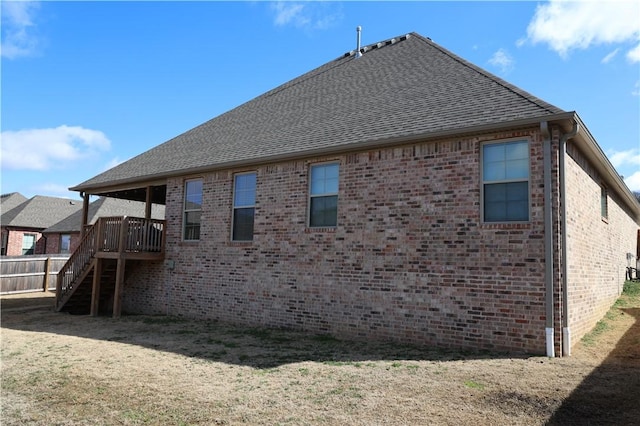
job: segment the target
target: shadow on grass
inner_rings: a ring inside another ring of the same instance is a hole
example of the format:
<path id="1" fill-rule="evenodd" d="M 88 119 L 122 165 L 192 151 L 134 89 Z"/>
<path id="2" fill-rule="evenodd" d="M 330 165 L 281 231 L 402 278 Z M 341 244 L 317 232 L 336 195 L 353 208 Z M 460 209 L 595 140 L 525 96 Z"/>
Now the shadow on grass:
<path id="1" fill-rule="evenodd" d="M 470 359 L 494 359 L 519 357 L 512 354 L 439 349 L 431 347 L 384 342 L 341 340 L 325 334 L 312 334 L 299 331 L 238 326 L 215 321 L 203 321 L 164 316 L 124 315 L 118 320 L 107 317 L 80 316 L 53 312 L 53 299 L 49 297 L 1 300 L 2 327 L 17 330 L 51 333 L 137 345 L 161 351 L 171 352 L 208 361 L 229 363 L 263 369 L 273 368 L 286 364 L 308 361 L 320 362 L 333 365 L 359 365 L 368 361 L 385 360 L 429 360 L 446 361 Z M 524 359 L 530 356 L 520 355 Z"/>
<path id="2" fill-rule="evenodd" d="M 620 340 L 614 349 L 600 365 L 588 376 L 581 383 L 562 404 L 546 425 L 640 425 L 640 308 L 620 309 L 635 318 L 635 323 Z"/>

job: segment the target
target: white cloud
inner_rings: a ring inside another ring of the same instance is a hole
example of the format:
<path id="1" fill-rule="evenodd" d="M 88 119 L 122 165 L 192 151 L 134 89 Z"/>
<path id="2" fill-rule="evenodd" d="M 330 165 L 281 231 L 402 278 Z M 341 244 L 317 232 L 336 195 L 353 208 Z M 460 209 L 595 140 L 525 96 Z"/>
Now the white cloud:
<path id="1" fill-rule="evenodd" d="M 627 52 L 627 58 L 634 63 L 640 61 L 640 1 L 592 1 L 587 0 L 575 1 L 549 0 L 549 2 L 538 6 L 527 30 L 527 39 L 534 43 L 546 43 L 562 57 L 566 57 L 572 49 L 586 49 L 593 45 L 618 43 L 635 45 Z"/>
<path id="2" fill-rule="evenodd" d="M 624 151 L 609 151 L 607 155 L 612 165 L 616 168 L 627 165 L 631 165 L 640 166 L 640 148 L 636 149 L 632 149 Z"/>
<path id="3" fill-rule="evenodd" d="M 23 56 L 30 56 L 34 54 L 38 46 L 38 38 L 32 33 L 35 26 L 34 17 L 39 6 L 39 2 L 25 1 L 1 1 L 1 7 L 2 40 L 0 48 L 1 56 L 10 59 L 12 59 Z"/>
<path id="4" fill-rule="evenodd" d="M 506 50 L 501 48 L 493 54 L 493 56 L 489 59 L 489 63 L 499 68 L 504 73 L 511 71 L 514 67 L 515 62 L 513 58 L 509 54 Z"/>
<path id="5" fill-rule="evenodd" d="M 101 151 L 106 151 L 110 149 L 111 142 L 101 131 L 86 129 L 82 127 L 62 125 L 56 128 L 31 129 L 16 131 L 4 131 L 0 134 L 2 139 L 1 152 L 1 163 L 3 168 L 18 170 L 34 170 L 67 169 L 75 167 L 74 162 L 87 158 Z"/>
<path id="6" fill-rule="evenodd" d="M 640 193 L 640 171 L 637 171 L 630 176 L 624 179 L 624 181 L 628 188 L 632 191 L 639 191 Z"/>
<path id="7" fill-rule="evenodd" d="M 626 55 L 628 60 L 633 63 L 638 62 L 640 62 L 640 42 L 636 47 L 630 50 Z"/>
<path id="8" fill-rule="evenodd" d="M 640 81 L 637 81 L 634 86 L 634 88 L 631 93 L 634 96 L 640 96 Z"/>
<path id="9" fill-rule="evenodd" d="M 611 52 L 604 57 L 601 61 L 601 63 L 606 64 L 612 61 L 615 56 L 617 55 L 620 50 L 620 48 L 617 48 Z"/>
<path id="10" fill-rule="evenodd" d="M 296 25 L 307 23 L 309 19 L 304 17 L 303 12 L 305 6 L 302 4 L 285 2 L 280 1 L 271 5 L 276 14 L 275 19 L 275 24 L 279 26 L 286 25 L 293 22 Z"/>
<path id="11" fill-rule="evenodd" d="M 293 25 L 297 28 L 308 29 L 326 29 L 332 26 L 334 22 L 341 19 L 342 15 L 339 9 L 335 4 L 322 2 L 302 2 L 278 1 L 270 4 L 271 9 L 275 14 L 273 23 L 277 26 Z"/>
<path id="12" fill-rule="evenodd" d="M 105 171 L 117 166 L 118 165 L 124 162 L 124 161 L 117 157 L 115 157 L 110 160 L 110 161 L 106 163 L 102 171 Z"/>

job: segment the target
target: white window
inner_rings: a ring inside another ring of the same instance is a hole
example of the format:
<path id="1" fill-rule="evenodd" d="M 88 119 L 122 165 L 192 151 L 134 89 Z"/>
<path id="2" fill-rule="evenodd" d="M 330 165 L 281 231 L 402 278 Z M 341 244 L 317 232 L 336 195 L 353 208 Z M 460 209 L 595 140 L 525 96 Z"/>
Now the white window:
<path id="1" fill-rule="evenodd" d="M 529 145 L 527 141 L 511 141 L 498 143 L 490 143 L 482 145 L 482 184 L 483 210 L 482 214 L 484 222 L 500 222 L 529 221 Z"/>
<path id="2" fill-rule="evenodd" d="M 185 181 L 184 200 L 183 233 L 183 240 L 199 240 L 200 238 L 201 217 L 202 205 L 202 195 L 203 183 L 202 179 Z"/>
<path id="3" fill-rule="evenodd" d="M 22 244 L 22 255 L 29 255 L 34 254 L 36 242 L 36 235 L 34 234 L 25 234 L 23 235 Z"/>
<path id="4" fill-rule="evenodd" d="M 67 234 L 62 234 L 60 237 L 60 253 L 70 253 L 71 235 Z"/>
<path id="5" fill-rule="evenodd" d="M 253 240 L 256 191 L 256 173 L 242 173 L 234 176 L 233 216 L 232 219 L 232 241 L 249 241 Z"/>
<path id="6" fill-rule="evenodd" d="M 601 186 L 601 195 L 600 199 L 601 209 L 601 215 L 603 219 L 608 219 L 608 192 L 606 187 L 605 186 Z"/>
<path id="7" fill-rule="evenodd" d="M 309 212 L 309 227 L 335 227 L 337 224 L 337 210 L 338 194 L 339 172 L 339 164 L 335 163 L 325 164 L 312 165 L 310 171 Z"/>

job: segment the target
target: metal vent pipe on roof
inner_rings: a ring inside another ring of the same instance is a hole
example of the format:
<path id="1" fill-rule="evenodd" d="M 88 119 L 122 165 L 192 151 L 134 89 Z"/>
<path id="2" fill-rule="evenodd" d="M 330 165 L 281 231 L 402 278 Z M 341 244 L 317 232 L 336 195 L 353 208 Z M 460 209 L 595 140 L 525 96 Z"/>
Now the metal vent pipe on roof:
<path id="1" fill-rule="evenodd" d="M 357 32 L 357 47 L 355 55 L 355 58 L 358 58 L 362 56 L 361 49 L 361 32 L 362 28 L 361 26 L 357 26 L 356 30 Z"/>

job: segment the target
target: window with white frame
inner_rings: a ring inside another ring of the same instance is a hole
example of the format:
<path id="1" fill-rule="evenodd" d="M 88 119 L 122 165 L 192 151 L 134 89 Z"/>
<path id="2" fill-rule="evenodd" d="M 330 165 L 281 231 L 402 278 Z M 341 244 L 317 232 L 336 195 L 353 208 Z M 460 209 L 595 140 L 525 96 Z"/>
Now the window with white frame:
<path id="1" fill-rule="evenodd" d="M 489 143 L 482 145 L 482 178 L 483 222 L 520 222 L 529 220 L 529 145 L 527 140 L 521 141 L 511 141 L 496 143 Z"/>
<path id="2" fill-rule="evenodd" d="M 202 197 L 203 183 L 202 179 L 193 179 L 185 182 L 184 199 L 183 233 L 183 240 L 199 240 L 200 237 L 202 202 Z"/>
<path id="3" fill-rule="evenodd" d="M 322 164 L 312 165 L 310 170 L 309 211 L 309 227 L 335 227 L 337 224 L 337 207 L 338 197 L 339 167 L 339 163 L 330 163 L 328 164 Z"/>
<path id="4" fill-rule="evenodd" d="M 253 241 L 255 209 L 256 187 L 256 173 L 242 173 L 234 176 L 233 214 L 232 219 L 232 241 Z"/>
<path id="5" fill-rule="evenodd" d="M 60 253 L 70 253 L 71 235 L 67 234 L 62 234 L 60 237 Z"/>
<path id="6" fill-rule="evenodd" d="M 29 255 L 34 254 L 35 250 L 36 240 L 36 235 L 34 234 L 25 234 L 23 235 L 22 244 L 22 255 Z"/>
<path id="7" fill-rule="evenodd" d="M 606 187 L 605 186 L 601 186 L 601 195 L 600 199 L 601 209 L 601 215 L 603 219 L 608 219 L 608 192 Z"/>

